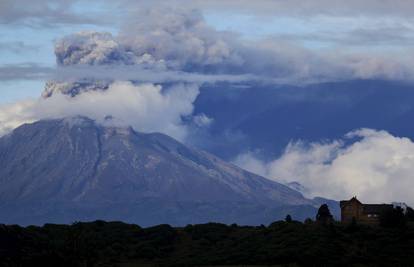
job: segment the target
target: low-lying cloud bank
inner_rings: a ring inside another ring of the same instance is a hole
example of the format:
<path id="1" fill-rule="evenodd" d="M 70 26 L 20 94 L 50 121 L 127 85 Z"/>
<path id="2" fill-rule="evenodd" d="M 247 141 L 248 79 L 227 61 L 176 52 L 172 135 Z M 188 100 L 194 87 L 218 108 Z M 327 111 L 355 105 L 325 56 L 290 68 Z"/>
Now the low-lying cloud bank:
<path id="1" fill-rule="evenodd" d="M 83 93 L 74 98 L 63 94 L 55 94 L 48 98 L 40 98 L 36 100 L 27 100 L 0 107 L 0 136 L 23 124 L 43 119 L 62 118 L 76 116 L 85 116 L 106 124 L 117 126 L 132 126 L 135 130 L 143 132 L 161 132 L 181 140 L 185 139 L 188 132 L 188 126 L 183 122 L 183 118 L 190 118 L 197 126 L 202 127 L 203 122 L 211 123 L 205 115 L 193 116 L 193 103 L 199 93 L 198 87 L 194 85 L 178 84 L 164 91 L 161 86 L 150 84 L 135 85 L 129 82 L 115 82 L 104 91 L 91 91 Z"/>
<path id="2" fill-rule="evenodd" d="M 413 193 L 414 183 L 414 142 L 407 138 L 393 136 L 388 132 L 369 129 L 362 129 L 347 134 L 343 140 L 321 143 L 307 143 L 301 142 L 291 143 L 280 158 L 269 162 L 264 162 L 260 160 L 252 153 L 241 155 L 235 160 L 236 164 L 251 171 L 275 180 L 290 182 L 296 181 L 305 187 L 305 194 L 309 196 L 321 196 L 336 199 L 347 199 L 355 195 L 365 202 L 388 202 L 399 201 L 414 205 L 414 197 Z"/>

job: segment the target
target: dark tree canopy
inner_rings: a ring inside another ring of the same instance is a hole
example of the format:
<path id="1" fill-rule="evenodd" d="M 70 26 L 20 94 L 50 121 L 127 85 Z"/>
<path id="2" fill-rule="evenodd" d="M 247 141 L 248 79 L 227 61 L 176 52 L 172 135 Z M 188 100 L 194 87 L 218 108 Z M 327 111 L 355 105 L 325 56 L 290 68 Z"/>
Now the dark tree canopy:
<path id="1" fill-rule="evenodd" d="M 410 207 L 408 207 L 406 213 L 406 217 L 408 221 L 414 221 L 414 209 Z"/>
<path id="2" fill-rule="evenodd" d="M 326 223 L 331 222 L 333 219 L 333 217 L 331 213 L 327 204 L 322 204 L 324 205 L 321 205 L 316 216 L 316 220 L 319 222 Z"/>
<path id="3" fill-rule="evenodd" d="M 275 222 L 268 226 L 242 226 L 213 223 L 175 228 L 168 225 L 163 225 L 147 228 L 116 222 L 97 221 L 89 223 L 76 223 L 72 225 L 56 225 L 48 224 L 42 227 L 30 226 L 25 228 L 14 225 L 8 226 L 0 224 L 0 267 L 22 266 L 20 267 L 44 266 L 75 267 L 136 266 L 231 266 L 336 266 L 340 267 L 355 266 L 365 267 L 380 266 L 413 266 L 414 258 L 414 225 L 408 223 L 402 232 L 392 228 L 362 226 L 352 229 L 339 223 L 333 223 L 328 227 L 322 227 L 317 223 L 303 224 L 299 222 L 289 223 L 282 221 Z"/>
<path id="4" fill-rule="evenodd" d="M 385 227 L 396 227 L 405 225 L 406 221 L 406 217 L 404 213 L 404 211 L 401 207 L 397 207 L 386 211 L 382 214 L 380 216 L 380 224 Z"/>

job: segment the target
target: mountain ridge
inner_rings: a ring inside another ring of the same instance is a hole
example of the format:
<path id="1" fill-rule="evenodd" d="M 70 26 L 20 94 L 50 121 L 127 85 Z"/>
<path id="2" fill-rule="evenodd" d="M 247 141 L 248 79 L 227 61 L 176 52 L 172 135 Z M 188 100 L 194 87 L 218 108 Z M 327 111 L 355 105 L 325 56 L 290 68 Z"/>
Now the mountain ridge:
<path id="1" fill-rule="evenodd" d="M 0 211 L 1 221 L 21 223 L 69 222 L 73 220 L 116 219 L 149 225 L 160 223 L 171 223 L 176 225 L 212 221 L 260 224 L 281 218 L 291 212 L 300 219 L 314 214 L 316 202 L 305 198 L 302 194 L 286 186 L 248 172 L 228 163 L 206 152 L 190 148 L 167 136 L 159 133 L 145 134 L 137 132 L 130 128 L 103 126 L 83 116 L 63 119 L 46 120 L 24 125 L 16 129 L 10 134 L 0 139 Z"/>

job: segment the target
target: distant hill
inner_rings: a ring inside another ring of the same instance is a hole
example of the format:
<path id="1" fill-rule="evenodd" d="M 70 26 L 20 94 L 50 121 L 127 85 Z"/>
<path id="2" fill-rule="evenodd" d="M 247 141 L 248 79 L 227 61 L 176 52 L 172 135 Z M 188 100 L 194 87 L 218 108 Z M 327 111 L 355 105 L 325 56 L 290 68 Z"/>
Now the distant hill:
<path id="1" fill-rule="evenodd" d="M 253 174 L 227 163 L 208 153 L 188 147 L 163 134 L 144 134 L 136 132 L 131 128 L 104 127 L 87 118 L 77 117 L 57 120 L 47 120 L 21 126 L 8 135 L 0 138 L 0 222 L 17 224 L 70 223 L 76 221 L 87 221 L 99 219 L 132 222 L 145 226 L 166 223 L 174 225 L 185 225 L 190 223 L 217 222 L 259 225 L 283 218 L 289 213 L 295 219 L 302 220 L 308 217 L 313 217 L 320 204 L 319 200 L 311 200 L 304 198 L 302 194 L 286 186 Z"/>

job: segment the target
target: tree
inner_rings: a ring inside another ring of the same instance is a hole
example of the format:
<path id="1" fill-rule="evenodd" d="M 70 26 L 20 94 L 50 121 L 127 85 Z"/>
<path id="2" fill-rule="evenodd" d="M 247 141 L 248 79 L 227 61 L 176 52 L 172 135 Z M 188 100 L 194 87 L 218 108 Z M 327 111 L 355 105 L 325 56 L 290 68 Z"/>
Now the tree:
<path id="1" fill-rule="evenodd" d="M 310 218 L 306 218 L 304 222 L 306 224 L 312 224 L 313 222 L 314 221 Z"/>
<path id="2" fill-rule="evenodd" d="M 407 210 L 405 215 L 408 222 L 409 221 L 414 221 L 414 209 L 410 207 L 407 207 Z"/>
<path id="3" fill-rule="evenodd" d="M 347 225 L 346 229 L 351 232 L 354 232 L 359 229 L 359 226 L 358 225 L 355 217 L 352 217 L 351 223 Z"/>
<path id="4" fill-rule="evenodd" d="M 316 216 L 316 221 L 323 224 L 327 224 L 332 222 L 333 221 L 333 217 L 331 213 L 330 212 L 329 208 L 327 204 L 322 204 L 324 205 L 321 205 Z"/>
<path id="5" fill-rule="evenodd" d="M 397 227 L 404 226 L 406 222 L 406 218 L 403 210 L 401 207 L 397 207 L 388 210 L 384 212 L 380 215 L 380 225 L 384 227 Z"/>
<path id="6" fill-rule="evenodd" d="M 285 221 L 289 223 L 292 222 L 292 218 L 291 215 L 288 214 L 285 219 Z"/>

